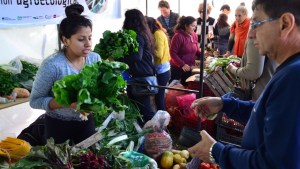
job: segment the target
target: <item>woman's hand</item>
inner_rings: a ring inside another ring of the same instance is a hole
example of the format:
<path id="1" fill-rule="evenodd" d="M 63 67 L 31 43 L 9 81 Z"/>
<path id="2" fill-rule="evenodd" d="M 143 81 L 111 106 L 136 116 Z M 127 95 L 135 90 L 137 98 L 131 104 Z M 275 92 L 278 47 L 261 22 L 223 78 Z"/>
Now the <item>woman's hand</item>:
<path id="1" fill-rule="evenodd" d="M 185 64 L 182 68 L 184 72 L 186 72 L 191 71 L 191 67 L 189 65 Z"/>
<path id="2" fill-rule="evenodd" d="M 235 72 L 237 69 L 238 68 L 231 63 L 230 62 L 226 68 L 227 70 L 228 71 L 233 74 L 235 74 Z"/>
<path id="3" fill-rule="evenodd" d="M 77 102 L 75 102 L 71 103 L 72 104 L 68 107 L 75 110 L 73 111 L 77 111 Z"/>
<path id="4" fill-rule="evenodd" d="M 86 117 L 92 112 L 84 112 L 77 110 L 77 102 L 73 102 L 72 104 L 71 102 L 70 108 L 72 109 L 76 112 L 80 113 L 80 118 L 85 121 L 89 119 Z"/>
<path id="5" fill-rule="evenodd" d="M 193 108 L 198 115 L 202 118 L 207 118 L 207 117 L 217 113 L 220 112 L 223 106 L 223 105 L 222 101 L 220 97 L 205 97 L 198 99 L 193 102 L 191 106 L 192 110 Z"/>
<path id="6" fill-rule="evenodd" d="M 230 55 L 230 51 L 228 51 L 222 56 L 225 58 L 229 57 Z"/>
<path id="7" fill-rule="evenodd" d="M 202 137 L 201 141 L 197 143 L 197 144 L 192 147 L 188 148 L 188 150 L 193 157 L 197 157 L 205 162 L 211 162 L 209 156 L 210 158 L 210 149 L 213 144 L 217 142 L 204 130 L 203 129 L 200 133 L 201 137 Z"/>
<path id="8" fill-rule="evenodd" d="M 201 63 L 201 60 L 195 60 L 195 66 L 199 67 Z"/>

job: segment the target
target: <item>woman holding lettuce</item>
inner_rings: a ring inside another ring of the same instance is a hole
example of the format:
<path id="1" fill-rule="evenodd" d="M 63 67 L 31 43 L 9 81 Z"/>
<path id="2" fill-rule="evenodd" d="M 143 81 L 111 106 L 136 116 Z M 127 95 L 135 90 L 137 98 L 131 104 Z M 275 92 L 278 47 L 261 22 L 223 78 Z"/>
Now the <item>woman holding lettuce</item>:
<path id="1" fill-rule="evenodd" d="M 42 109 L 46 111 L 45 122 L 45 139 L 53 138 L 56 144 L 65 142 L 66 140 L 70 140 L 71 144 L 76 144 L 84 140 L 96 132 L 93 118 L 91 114 L 88 115 L 88 119 L 85 121 L 80 118 L 80 113 L 76 112 L 76 103 L 72 103 L 70 107 L 63 107 L 56 102 L 52 91 L 52 87 L 56 81 L 61 79 L 65 76 L 73 74 L 78 74 L 85 65 L 89 65 L 94 63 L 100 61 L 100 57 L 98 54 L 91 52 L 92 42 L 92 24 L 90 20 L 80 14 L 85 10 L 81 4 L 73 4 L 66 7 L 65 12 L 67 17 L 62 20 L 59 29 L 59 35 L 60 39 L 64 45 L 63 49 L 53 54 L 44 60 L 37 73 L 33 86 L 30 98 L 30 107 L 37 109 Z"/>
<path id="2" fill-rule="evenodd" d="M 153 36 L 147 24 L 147 22 L 142 12 L 137 9 L 130 9 L 125 12 L 125 19 L 123 25 L 123 29 L 132 30 L 136 32 L 137 36 L 136 38 L 139 45 L 138 52 L 136 52 L 123 58 L 118 60 L 125 63 L 129 66 L 128 72 L 130 76 L 134 78 L 152 76 L 156 74 L 154 64 L 154 60 L 153 55 L 155 52 L 155 45 L 154 41 Z M 151 120 L 155 113 L 151 104 L 151 96 L 147 95 L 137 96 L 133 94 L 132 88 L 135 85 L 128 85 L 127 89 L 127 93 L 128 97 L 136 102 L 140 111 L 143 116 L 143 122 L 140 121 L 140 125 L 144 125 L 148 120 Z"/>

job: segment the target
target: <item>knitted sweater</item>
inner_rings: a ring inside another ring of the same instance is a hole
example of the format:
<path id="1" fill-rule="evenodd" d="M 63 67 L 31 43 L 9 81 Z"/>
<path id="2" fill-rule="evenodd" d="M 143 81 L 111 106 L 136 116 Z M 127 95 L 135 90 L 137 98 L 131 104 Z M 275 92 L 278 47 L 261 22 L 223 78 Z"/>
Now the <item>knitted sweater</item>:
<path id="1" fill-rule="evenodd" d="M 55 97 L 52 91 L 52 87 L 56 81 L 61 79 L 65 76 L 73 74 L 79 74 L 79 71 L 74 68 L 68 63 L 68 59 L 65 57 L 64 52 L 60 51 L 55 53 L 44 60 L 39 69 L 36 75 L 30 97 L 30 105 L 32 108 L 45 110 L 48 115 L 54 118 L 57 118 L 62 120 L 73 121 L 81 121 L 81 119 L 78 112 L 76 112 L 72 109 L 68 108 L 62 108 L 51 110 L 49 107 L 49 102 Z M 86 57 L 85 64 L 89 65 L 94 63 L 100 61 L 100 56 L 97 54 L 92 52 Z"/>

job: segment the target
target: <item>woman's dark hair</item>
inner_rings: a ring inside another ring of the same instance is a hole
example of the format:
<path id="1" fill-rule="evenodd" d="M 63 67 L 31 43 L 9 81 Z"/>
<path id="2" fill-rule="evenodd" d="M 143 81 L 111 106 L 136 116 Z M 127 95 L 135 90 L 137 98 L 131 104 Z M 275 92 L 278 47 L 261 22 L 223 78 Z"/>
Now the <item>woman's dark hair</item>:
<path id="1" fill-rule="evenodd" d="M 228 16 L 226 14 L 222 13 L 221 15 L 220 13 L 217 23 L 218 28 L 221 28 L 229 26 L 228 22 L 227 24 Z"/>
<path id="2" fill-rule="evenodd" d="M 153 36 L 149 28 L 144 15 L 143 16 L 142 12 L 137 9 L 130 9 L 125 12 L 125 19 L 123 25 L 123 29 L 125 29 L 129 30 L 129 29 L 133 30 L 137 33 L 142 35 L 145 39 L 147 43 L 146 43 L 149 48 L 154 55 L 155 53 L 155 46 Z"/>
<path id="3" fill-rule="evenodd" d="M 82 27 L 90 27 L 92 30 L 92 24 L 91 20 L 87 19 L 86 17 L 81 15 L 81 14 L 84 10 L 84 8 L 82 5 L 78 4 L 72 4 L 68 6 L 65 9 L 66 18 L 64 18 L 61 22 L 59 26 L 59 37 L 61 41 L 63 36 L 67 38 L 69 38 L 73 35 Z"/>
<path id="4" fill-rule="evenodd" d="M 253 10 L 258 6 L 256 5 L 261 5 L 261 6 L 266 14 L 271 18 L 278 18 L 284 13 L 289 12 L 293 14 L 295 18 L 295 21 L 298 26 L 300 25 L 300 11 L 299 9 L 300 5 L 300 1 L 298 0 L 277 0 L 273 1 L 267 0 L 254 0 L 252 6 L 252 10 Z"/>
<path id="5" fill-rule="evenodd" d="M 191 16 L 183 16 L 181 17 L 180 17 L 178 22 L 174 29 L 174 30 L 178 30 L 182 29 L 180 30 L 185 30 L 186 28 L 186 26 L 188 26 L 197 20 L 193 17 Z"/>
<path id="6" fill-rule="evenodd" d="M 147 23 L 152 34 L 154 34 L 157 30 L 161 30 L 166 33 L 166 31 L 158 21 L 152 17 L 150 17 L 146 16 Z"/>

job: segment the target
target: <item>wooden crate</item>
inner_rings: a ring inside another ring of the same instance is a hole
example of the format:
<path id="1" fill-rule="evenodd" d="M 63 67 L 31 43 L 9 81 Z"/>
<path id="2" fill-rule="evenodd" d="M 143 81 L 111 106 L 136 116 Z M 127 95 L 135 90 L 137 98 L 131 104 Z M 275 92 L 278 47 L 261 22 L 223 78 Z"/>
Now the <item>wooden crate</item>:
<path id="1" fill-rule="evenodd" d="M 204 76 L 204 80 L 207 84 L 208 86 L 216 96 L 221 96 L 233 90 L 234 86 L 234 83 L 220 70 L 213 72 Z"/>

